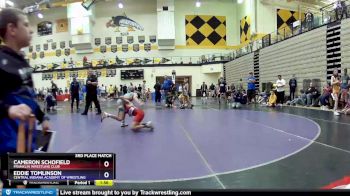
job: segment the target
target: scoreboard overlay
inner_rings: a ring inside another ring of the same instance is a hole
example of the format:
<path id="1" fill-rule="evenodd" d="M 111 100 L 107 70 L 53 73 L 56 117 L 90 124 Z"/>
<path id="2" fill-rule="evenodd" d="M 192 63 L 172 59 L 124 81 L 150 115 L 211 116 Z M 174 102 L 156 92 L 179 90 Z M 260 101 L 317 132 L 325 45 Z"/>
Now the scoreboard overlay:
<path id="1" fill-rule="evenodd" d="M 113 153 L 30 153 L 26 154 L 8 153 L 8 180 L 9 184 L 18 185 L 29 185 L 33 184 L 42 185 L 86 185 L 111 186 L 116 178 L 115 175 L 115 161 L 116 155 Z"/>

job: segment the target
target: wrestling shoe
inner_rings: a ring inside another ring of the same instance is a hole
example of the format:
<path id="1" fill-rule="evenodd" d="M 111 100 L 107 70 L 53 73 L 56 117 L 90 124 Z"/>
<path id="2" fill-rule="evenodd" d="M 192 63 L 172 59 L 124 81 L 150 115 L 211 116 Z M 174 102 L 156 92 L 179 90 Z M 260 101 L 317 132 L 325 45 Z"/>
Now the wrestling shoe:
<path id="1" fill-rule="evenodd" d="M 121 125 L 121 127 L 127 127 L 129 125 L 124 122 L 122 122 Z"/>
<path id="2" fill-rule="evenodd" d="M 154 129 L 153 125 L 151 121 L 148 121 L 145 125 L 146 127 L 151 129 L 152 131 Z"/>
<path id="3" fill-rule="evenodd" d="M 101 121 L 102 123 L 104 119 L 108 117 L 107 113 L 105 112 L 104 111 L 101 115 Z"/>

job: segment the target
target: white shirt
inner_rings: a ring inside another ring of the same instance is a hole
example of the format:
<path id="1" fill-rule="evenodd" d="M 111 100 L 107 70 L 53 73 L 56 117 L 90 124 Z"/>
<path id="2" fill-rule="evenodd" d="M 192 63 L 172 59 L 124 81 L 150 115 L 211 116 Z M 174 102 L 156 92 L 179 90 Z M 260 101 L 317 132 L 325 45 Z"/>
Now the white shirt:
<path id="1" fill-rule="evenodd" d="M 179 92 L 182 92 L 182 86 L 179 86 Z"/>
<path id="2" fill-rule="evenodd" d="M 283 92 L 284 90 L 284 86 L 286 85 L 286 81 L 283 79 L 279 80 L 279 78 L 276 82 L 277 90 L 277 92 Z"/>

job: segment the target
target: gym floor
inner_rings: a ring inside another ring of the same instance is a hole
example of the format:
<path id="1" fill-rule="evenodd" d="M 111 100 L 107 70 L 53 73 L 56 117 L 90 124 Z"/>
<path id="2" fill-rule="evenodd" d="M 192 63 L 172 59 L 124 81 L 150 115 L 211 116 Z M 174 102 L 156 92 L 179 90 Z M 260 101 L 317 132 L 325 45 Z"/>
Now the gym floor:
<path id="1" fill-rule="evenodd" d="M 130 189 L 225 189 L 319 189 L 350 174 L 350 116 L 334 116 L 332 112 L 284 106 L 285 107 L 269 108 L 252 105 L 244 106 L 240 109 L 230 109 L 228 105 L 212 101 L 203 105 L 200 99 L 194 97 L 193 102 L 195 106 L 191 109 L 165 108 L 156 107 L 151 102 L 142 107 L 145 111 L 145 121 L 151 120 L 156 128 L 152 132 L 146 129 L 135 133 L 129 127 L 121 128 L 119 122 L 108 118 L 101 124 L 99 116 L 89 110 L 88 116 L 81 116 L 79 112 L 70 113 L 70 105 L 67 101 L 59 103 L 58 112 L 50 115 L 52 129 L 57 132 L 52 148 L 52 152 L 109 152 L 116 153 L 117 159 L 117 188 Z M 101 101 L 102 110 L 115 114 L 114 101 Z M 132 118 L 127 116 L 127 123 L 131 123 Z"/>

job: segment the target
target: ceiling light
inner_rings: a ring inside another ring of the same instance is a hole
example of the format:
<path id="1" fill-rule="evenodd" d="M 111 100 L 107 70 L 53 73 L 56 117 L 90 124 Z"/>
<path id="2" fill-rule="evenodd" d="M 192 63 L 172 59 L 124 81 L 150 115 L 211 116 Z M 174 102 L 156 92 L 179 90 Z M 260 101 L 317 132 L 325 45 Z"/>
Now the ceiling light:
<path id="1" fill-rule="evenodd" d="M 196 5 L 197 8 L 201 7 L 201 2 L 199 1 L 197 1 L 195 5 Z"/>
<path id="2" fill-rule="evenodd" d="M 8 4 L 11 8 L 12 6 L 13 8 L 14 4 L 12 1 L 8 0 L 6 2 L 7 6 Z"/>
<path id="3" fill-rule="evenodd" d="M 44 17 L 43 14 L 39 12 L 37 15 L 38 18 L 42 19 Z"/>
<path id="4" fill-rule="evenodd" d="M 243 2 L 243 0 L 237 0 L 238 4 L 242 4 Z"/>
<path id="5" fill-rule="evenodd" d="M 122 9 L 123 9 L 124 6 L 123 3 L 119 2 L 118 5 L 119 8 Z"/>

